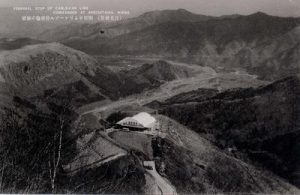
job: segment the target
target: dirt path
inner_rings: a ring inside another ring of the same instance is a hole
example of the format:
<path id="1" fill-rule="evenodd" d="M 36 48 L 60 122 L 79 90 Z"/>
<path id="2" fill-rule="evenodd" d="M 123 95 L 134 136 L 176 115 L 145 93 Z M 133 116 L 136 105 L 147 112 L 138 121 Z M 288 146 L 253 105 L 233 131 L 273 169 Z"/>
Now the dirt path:
<path id="1" fill-rule="evenodd" d="M 144 165 L 147 166 L 151 167 L 152 170 L 145 168 L 147 169 L 145 169 L 148 174 L 152 176 L 152 177 L 155 181 L 156 185 L 157 185 L 159 190 L 160 190 L 162 195 L 177 195 L 176 189 L 175 187 L 171 185 L 172 184 L 160 175 L 158 173 L 156 170 L 154 161 L 146 161 L 145 160 Z"/>

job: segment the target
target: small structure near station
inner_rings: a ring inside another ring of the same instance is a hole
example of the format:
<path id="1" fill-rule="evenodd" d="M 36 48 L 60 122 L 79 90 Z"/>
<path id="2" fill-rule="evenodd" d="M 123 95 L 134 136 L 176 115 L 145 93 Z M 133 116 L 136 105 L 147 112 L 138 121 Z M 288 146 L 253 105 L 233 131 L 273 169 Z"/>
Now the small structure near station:
<path id="1" fill-rule="evenodd" d="M 146 131 L 144 130 L 152 131 L 156 130 L 158 127 L 158 121 L 152 116 L 149 113 L 143 112 L 140 113 L 135 115 L 131 117 L 127 117 L 118 122 L 117 122 L 116 126 L 123 129 L 126 129 L 134 131 Z"/>

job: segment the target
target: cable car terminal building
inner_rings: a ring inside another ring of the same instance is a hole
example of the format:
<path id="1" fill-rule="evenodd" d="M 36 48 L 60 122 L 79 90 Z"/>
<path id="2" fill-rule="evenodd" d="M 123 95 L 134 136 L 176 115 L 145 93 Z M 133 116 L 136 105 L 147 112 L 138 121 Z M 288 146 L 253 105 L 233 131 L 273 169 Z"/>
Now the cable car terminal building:
<path id="1" fill-rule="evenodd" d="M 118 122 L 117 121 L 116 128 L 122 128 L 120 129 L 128 128 L 129 130 L 136 131 L 143 131 L 147 130 L 148 131 L 152 131 L 156 130 L 159 126 L 159 124 L 157 120 L 152 116 L 149 114 L 145 112 L 141 112 L 141 113 L 135 115 L 131 117 L 127 117 Z"/>

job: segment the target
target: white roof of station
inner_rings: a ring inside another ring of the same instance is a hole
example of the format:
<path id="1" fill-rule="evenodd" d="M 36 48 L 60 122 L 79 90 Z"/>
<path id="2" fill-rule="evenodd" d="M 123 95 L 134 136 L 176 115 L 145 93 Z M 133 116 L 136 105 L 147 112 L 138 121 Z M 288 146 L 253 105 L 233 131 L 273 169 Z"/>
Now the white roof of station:
<path id="1" fill-rule="evenodd" d="M 156 119 L 149 114 L 145 112 L 142 112 L 138 114 L 133 116 L 132 118 L 139 122 L 139 123 L 145 127 L 148 127 L 149 128 L 153 126 L 153 125 L 156 121 Z"/>
<path id="2" fill-rule="evenodd" d="M 125 123 L 129 121 L 133 121 L 138 123 L 140 125 L 144 127 L 149 128 L 153 127 L 154 123 L 155 125 L 156 119 L 149 114 L 145 112 L 140 112 L 142 113 L 137 114 L 132 117 L 127 117 L 118 122 L 117 124 L 121 124 Z"/>

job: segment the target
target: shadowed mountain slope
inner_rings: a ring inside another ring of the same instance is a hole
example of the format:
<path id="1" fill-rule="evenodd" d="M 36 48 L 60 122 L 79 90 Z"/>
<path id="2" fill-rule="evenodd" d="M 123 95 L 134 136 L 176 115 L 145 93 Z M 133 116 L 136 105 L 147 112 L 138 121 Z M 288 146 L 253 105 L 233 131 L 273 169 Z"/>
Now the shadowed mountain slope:
<path id="1" fill-rule="evenodd" d="M 195 131 L 211 140 L 222 149 L 237 147 L 238 153 L 245 155 L 254 162 L 257 162 L 266 168 L 271 170 L 295 184 L 299 186 L 299 157 L 299 115 L 299 99 L 300 83 L 298 77 L 289 77 L 266 86 L 258 88 L 238 89 L 229 90 L 221 93 L 214 94 L 213 90 L 205 96 L 199 91 L 192 92 L 171 98 L 164 103 L 157 103 L 151 105 L 161 109 L 161 112 L 175 119 Z M 200 96 L 196 94 L 200 92 Z"/>

